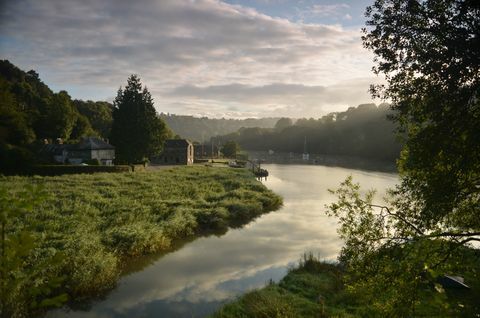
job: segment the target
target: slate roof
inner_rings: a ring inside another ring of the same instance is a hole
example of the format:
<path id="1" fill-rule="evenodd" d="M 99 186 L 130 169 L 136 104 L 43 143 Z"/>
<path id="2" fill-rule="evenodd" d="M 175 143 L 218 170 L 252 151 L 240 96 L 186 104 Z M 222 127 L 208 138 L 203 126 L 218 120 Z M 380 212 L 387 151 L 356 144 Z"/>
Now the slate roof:
<path id="1" fill-rule="evenodd" d="M 98 138 L 94 137 L 89 137 L 81 140 L 79 144 L 75 145 L 75 149 L 78 150 L 98 150 L 115 149 L 115 147 L 104 141 Z"/>
<path id="2" fill-rule="evenodd" d="M 185 148 L 191 144 L 188 140 L 184 139 L 169 139 L 165 141 L 164 149 L 165 148 Z"/>
<path id="3" fill-rule="evenodd" d="M 70 150 L 73 145 L 65 144 L 46 144 L 45 146 L 44 144 L 40 150 L 41 153 L 49 153 L 55 155 L 62 155 L 64 149 L 65 150 Z"/>
<path id="4" fill-rule="evenodd" d="M 100 139 L 95 137 L 89 137 L 81 140 L 81 142 L 77 144 L 47 144 L 42 146 L 41 153 L 49 153 L 55 155 L 62 155 L 63 150 L 71 151 L 92 150 L 106 150 L 115 149 L 115 147 Z"/>

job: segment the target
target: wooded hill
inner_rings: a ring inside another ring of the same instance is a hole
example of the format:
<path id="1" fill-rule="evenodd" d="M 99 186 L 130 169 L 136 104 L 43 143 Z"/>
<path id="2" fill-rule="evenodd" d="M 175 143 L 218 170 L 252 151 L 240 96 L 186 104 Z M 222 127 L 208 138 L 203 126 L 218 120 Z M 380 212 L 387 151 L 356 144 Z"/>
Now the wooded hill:
<path id="1" fill-rule="evenodd" d="M 1 126 L 0 141 L 13 145 L 25 145 L 37 140 L 61 138 L 67 140 L 76 140 L 86 135 L 95 135 L 101 137 L 108 137 L 112 121 L 112 104 L 103 101 L 99 102 L 89 101 L 73 100 L 65 90 L 55 93 L 45 84 L 41 81 L 38 74 L 33 70 L 24 72 L 5 59 L 0 64 L 0 110 Z"/>
<path id="2" fill-rule="evenodd" d="M 273 128 L 279 119 L 280 118 L 258 118 L 236 119 L 229 119 L 221 118 L 217 119 L 213 118 L 201 117 L 201 118 L 192 116 L 168 114 L 161 113 L 160 116 L 175 133 L 190 140 L 200 142 L 207 141 L 212 137 L 220 135 L 223 135 L 235 132 L 242 128 L 252 128 L 256 127 L 265 128 Z"/>
<path id="3" fill-rule="evenodd" d="M 303 153 L 306 139 L 306 152 L 313 154 L 320 154 L 350 156 L 355 156 L 380 160 L 393 161 L 398 158 L 401 147 L 395 136 L 396 125 L 386 117 L 393 114 L 388 105 L 363 104 L 356 107 L 350 107 L 347 111 L 331 113 L 318 119 L 300 119 L 293 123 L 290 119 L 284 118 L 277 122 L 275 128 L 266 129 L 258 128 L 242 128 L 237 132 L 214 138 L 212 142 L 222 144 L 227 141 L 232 140 L 238 142 L 243 149 L 263 151 L 272 150 L 279 152 L 286 152 Z"/>

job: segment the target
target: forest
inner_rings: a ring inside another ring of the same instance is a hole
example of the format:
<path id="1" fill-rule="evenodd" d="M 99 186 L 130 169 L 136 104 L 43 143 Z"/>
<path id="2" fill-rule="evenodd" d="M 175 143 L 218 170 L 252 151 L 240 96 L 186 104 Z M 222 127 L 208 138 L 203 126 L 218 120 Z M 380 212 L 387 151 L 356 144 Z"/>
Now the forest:
<path id="1" fill-rule="evenodd" d="M 253 128 L 257 127 L 262 128 L 273 128 L 276 123 L 279 119 L 274 117 L 270 118 L 258 118 L 236 119 L 197 117 L 191 116 L 160 113 L 160 116 L 175 133 L 190 140 L 200 142 L 206 142 L 212 137 L 219 135 L 224 135 L 235 132 L 242 128 Z"/>
<path id="2" fill-rule="evenodd" d="M 394 114 L 387 104 L 382 104 L 377 107 L 375 104 L 363 104 L 356 107 L 351 107 L 343 112 L 334 112 L 317 119 L 299 119 L 294 123 L 290 118 L 282 118 L 278 120 L 274 128 L 242 128 L 236 132 L 222 136 L 214 137 L 212 142 L 223 144 L 228 140 L 236 141 L 243 149 L 264 151 L 271 150 L 278 152 L 286 152 L 301 153 L 305 151 L 309 153 L 332 155 L 353 156 L 394 162 L 399 156 L 401 145 L 395 134 L 396 124 L 387 118 Z"/>
<path id="3" fill-rule="evenodd" d="M 65 90 L 55 93 L 45 84 L 41 81 L 38 74 L 33 70 L 24 72 L 6 60 L 1 60 L 0 65 L 0 160 L 2 164 L 2 170 L 28 163 L 33 162 L 33 154 L 47 139 L 50 143 L 58 138 L 67 141 L 74 142 L 85 136 L 96 136 L 108 139 L 112 123 L 112 104 L 102 101 L 93 101 L 73 100 Z"/>

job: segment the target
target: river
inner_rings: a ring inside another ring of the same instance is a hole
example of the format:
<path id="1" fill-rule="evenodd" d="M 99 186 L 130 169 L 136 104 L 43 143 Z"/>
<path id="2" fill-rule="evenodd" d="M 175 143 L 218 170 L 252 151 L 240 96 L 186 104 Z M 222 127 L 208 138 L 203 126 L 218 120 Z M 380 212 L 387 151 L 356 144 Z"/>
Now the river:
<path id="1" fill-rule="evenodd" d="M 303 253 L 311 251 L 322 259 L 335 261 L 342 244 L 336 232 L 336 220 L 324 215 L 325 205 L 333 201 L 334 197 L 326 191 L 337 187 L 349 174 L 366 189 L 378 189 L 377 201 L 379 201 L 386 188 L 394 186 L 398 179 L 395 174 L 311 165 L 270 165 L 261 166 L 268 170 L 270 175 L 264 184 L 284 198 L 284 206 L 279 210 L 262 216 L 240 229 L 229 230 L 225 235 L 204 237 L 188 243 L 174 252 L 161 256 L 150 258 L 147 266 L 143 265 L 121 278 L 116 288 L 106 295 L 104 299 L 92 302 L 86 308 L 71 310 L 63 309 L 49 312 L 48 317 L 206 317 L 226 302 L 252 289 L 262 287 L 270 280 L 278 281 L 285 275 L 288 267 L 297 263 Z"/>

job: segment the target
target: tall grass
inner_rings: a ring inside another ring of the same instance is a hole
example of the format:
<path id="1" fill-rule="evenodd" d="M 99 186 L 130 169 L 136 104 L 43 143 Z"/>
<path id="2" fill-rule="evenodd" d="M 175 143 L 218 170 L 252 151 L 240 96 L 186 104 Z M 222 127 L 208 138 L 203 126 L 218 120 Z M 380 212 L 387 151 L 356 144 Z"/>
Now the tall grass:
<path id="1" fill-rule="evenodd" d="M 90 175 L 70 175 L 51 177 L 0 177 L 0 186 L 8 187 L 12 195 L 29 184 L 41 184 L 47 195 L 32 211 L 9 221 L 9 234 L 28 226 L 37 244 L 25 261 L 34 264 L 58 252 L 62 254 L 61 261 L 51 266 L 48 271 L 44 271 L 33 279 L 46 280 L 55 277 L 63 277 L 60 290 L 68 293 L 70 299 L 77 300 L 100 293 L 114 286 L 120 272 L 123 259 L 168 249 L 177 241 L 211 230 L 223 232 L 230 226 L 246 223 L 261 214 L 277 209 L 282 203 L 281 199 L 255 179 L 251 172 L 241 169 L 198 167 L 180 167 L 160 171 L 135 173 L 101 173 Z M 25 315 L 24 300 L 20 291 L 11 305 L 19 316 Z"/>
<path id="2" fill-rule="evenodd" d="M 304 254 L 297 266 L 289 270 L 287 275 L 278 283 L 271 282 L 264 288 L 252 291 L 219 309 L 212 317 L 217 318 L 230 318 L 243 317 L 247 318 L 267 317 L 272 318 L 299 317 L 341 317 L 345 318 L 356 317 L 384 317 L 370 301 L 366 302 L 349 288 L 345 283 L 344 270 L 340 264 L 334 264 L 322 261 L 310 253 Z M 450 289 L 440 294 L 433 285 L 424 285 L 419 294 L 419 300 L 416 306 L 416 317 L 473 317 L 478 316 L 479 308 L 480 283 L 477 274 L 480 270 L 479 253 L 475 250 L 465 248 L 462 252 L 464 257 L 463 261 L 475 267 L 474 273 L 465 273 L 465 279 L 469 282 L 471 289 L 467 290 Z"/>

